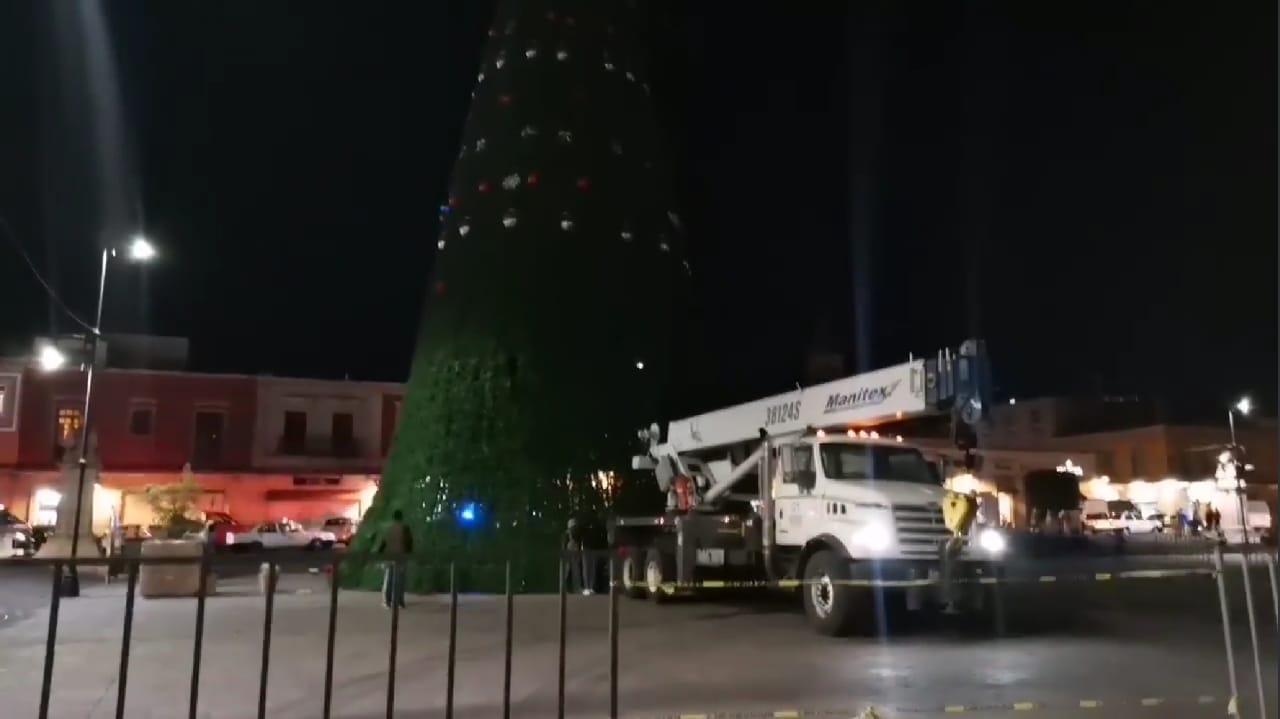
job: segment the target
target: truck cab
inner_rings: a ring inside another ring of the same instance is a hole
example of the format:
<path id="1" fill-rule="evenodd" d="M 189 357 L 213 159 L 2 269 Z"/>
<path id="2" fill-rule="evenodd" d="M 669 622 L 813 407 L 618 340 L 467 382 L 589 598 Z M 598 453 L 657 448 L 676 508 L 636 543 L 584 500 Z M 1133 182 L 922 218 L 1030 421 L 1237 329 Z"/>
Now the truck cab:
<path id="1" fill-rule="evenodd" d="M 854 559 L 937 559 L 939 544 L 950 536 L 941 512 L 946 493 L 936 467 L 916 448 L 896 440 L 865 437 L 833 436 L 825 435 L 797 439 L 778 448 L 779 459 L 772 481 L 776 541 L 779 547 L 803 547 L 820 537 Z"/>

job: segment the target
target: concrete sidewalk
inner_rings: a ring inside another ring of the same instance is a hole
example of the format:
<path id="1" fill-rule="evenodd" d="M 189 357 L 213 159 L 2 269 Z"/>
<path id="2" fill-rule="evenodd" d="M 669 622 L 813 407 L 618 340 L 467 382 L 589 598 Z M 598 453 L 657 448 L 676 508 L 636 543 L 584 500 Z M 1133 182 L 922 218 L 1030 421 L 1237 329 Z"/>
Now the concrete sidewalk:
<path id="1" fill-rule="evenodd" d="M 882 717 L 943 715 L 945 706 L 993 707 L 1014 702 L 1036 702 L 1042 716 L 1056 716 L 1086 698 L 1103 701 L 1093 716 L 1130 716 L 1139 697 L 1165 697 L 1170 705 L 1144 716 L 1219 716 L 1225 700 L 1219 629 L 1213 621 L 1180 615 L 1171 625 L 1147 613 L 1111 618 L 1111 610 L 1080 621 L 1057 620 L 1003 639 L 926 630 L 884 640 L 873 637 L 833 640 L 811 634 L 790 602 L 686 603 L 663 607 L 623 600 L 619 694 L 623 717 L 654 717 L 713 711 L 765 717 L 782 710 L 820 710 L 834 719 L 871 704 L 885 708 Z M 72 719 L 114 716 L 123 611 L 123 586 L 90 586 L 82 598 L 64 602 L 58 637 L 51 717 Z M 222 582 L 219 595 L 208 600 L 200 694 L 201 717 L 226 719 L 256 716 L 264 603 L 250 580 Z M 322 578 L 285 575 L 274 613 L 267 715 L 273 719 L 316 719 L 322 706 L 328 595 Z M 128 680 L 127 717 L 173 719 L 186 717 L 195 615 L 195 601 L 138 599 Z M 340 596 L 332 716 L 365 719 L 385 716 L 390 617 L 375 593 L 344 593 Z M 448 598 L 413 596 L 401 619 L 395 716 L 424 719 L 444 716 L 448 634 Z M 501 717 L 504 609 L 501 597 L 460 597 L 454 717 Z M 513 716 L 543 718 L 556 716 L 557 598 L 553 596 L 517 596 L 512 685 Z M 569 717 L 608 716 L 608 599 L 571 596 L 566 690 Z M 0 689 L 4 717 L 36 716 L 47 625 L 47 609 L 0 631 Z M 1214 707 L 1193 705 L 1198 696 L 1215 695 Z M 1264 670 L 1275 674 L 1274 654 L 1268 654 Z M 1035 616 L 1047 616 L 1044 602 L 1035 602 Z M 1050 587 L 1065 603 L 1074 597 Z"/>

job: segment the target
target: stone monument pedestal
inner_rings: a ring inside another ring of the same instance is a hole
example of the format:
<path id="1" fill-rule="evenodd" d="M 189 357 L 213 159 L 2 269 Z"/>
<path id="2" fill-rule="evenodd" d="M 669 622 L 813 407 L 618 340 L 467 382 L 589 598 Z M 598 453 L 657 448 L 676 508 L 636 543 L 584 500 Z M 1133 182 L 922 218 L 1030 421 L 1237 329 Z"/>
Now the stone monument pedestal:
<path id="1" fill-rule="evenodd" d="M 61 495 L 54 532 L 48 537 L 35 556 L 41 559 L 72 559 L 72 537 L 76 532 L 76 513 L 79 505 L 79 537 L 75 544 L 75 559 L 101 559 L 96 539 L 91 534 L 93 515 L 93 496 L 98 477 L 98 458 L 96 450 L 96 436 L 90 433 L 87 460 L 83 470 L 83 477 L 80 463 L 70 458 L 78 455 L 75 446 L 66 450 L 61 468 Z M 98 566 L 82 566 L 77 570 L 80 575 L 107 577 L 106 564 Z"/>

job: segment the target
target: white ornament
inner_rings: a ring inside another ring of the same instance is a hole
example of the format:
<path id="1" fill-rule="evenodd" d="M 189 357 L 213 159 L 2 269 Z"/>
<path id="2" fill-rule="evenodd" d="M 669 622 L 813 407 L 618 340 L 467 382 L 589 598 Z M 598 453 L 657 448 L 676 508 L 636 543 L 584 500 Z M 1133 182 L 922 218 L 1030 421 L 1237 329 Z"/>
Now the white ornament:
<path id="1" fill-rule="evenodd" d="M 439 239 L 438 244 L 437 243 L 438 249 L 442 250 L 444 249 L 446 245 L 446 241 L 443 239 Z"/>
<path id="2" fill-rule="evenodd" d="M 495 68 L 500 69 L 505 65 L 505 52 L 499 52 L 495 59 Z"/>
<path id="3" fill-rule="evenodd" d="M 565 231 L 572 231 L 575 225 L 571 216 L 568 212 L 562 213 L 562 217 L 560 224 L 561 229 Z"/>
<path id="4" fill-rule="evenodd" d="M 635 82 L 636 78 L 632 72 L 628 71 L 625 74 L 626 79 L 631 82 Z"/>
<path id="5" fill-rule="evenodd" d="M 527 138 L 537 136 L 538 132 L 537 129 L 530 125 L 526 125 L 521 129 L 520 136 L 523 138 Z"/>
<path id="6" fill-rule="evenodd" d="M 485 75 L 483 72 L 479 72 L 477 78 L 477 83 L 481 83 L 485 79 Z"/>
<path id="7" fill-rule="evenodd" d="M 669 244 L 664 241 L 659 243 L 659 249 L 663 252 L 669 252 L 670 248 Z"/>
<path id="8" fill-rule="evenodd" d="M 531 60 L 536 58 L 538 54 L 538 51 L 536 47 L 529 47 L 525 52 L 525 57 Z"/>
<path id="9" fill-rule="evenodd" d="M 642 83 L 642 87 L 645 93 L 649 95 L 651 91 L 648 83 Z"/>
<path id="10" fill-rule="evenodd" d="M 682 229 L 682 224 L 680 218 L 676 213 L 672 211 L 668 211 L 667 215 L 672 225 L 678 230 Z"/>
<path id="11" fill-rule="evenodd" d="M 465 237 L 470 231 L 470 226 L 466 224 L 458 226 L 458 235 Z"/>
<path id="12" fill-rule="evenodd" d="M 486 146 L 487 142 L 484 138 L 481 138 L 476 141 L 475 146 L 475 151 L 479 152 L 484 150 Z"/>
<path id="13" fill-rule="evenodd" d="M 556 54 L 556 59 L 559 61 L 566 61 L 569 57 L 569 53 L 563 49 L 559 49 Z"/>
<path id="14" fill-rule="evenodd" d="M 521 184 L 521 176 L 517 173 L 513 173 L 504 177 L 502 181 L 502 187 L 507 190 L 514 190 Z"/>
<path id="15" fill-rule="evenodd" d="M 558 133 L 558 139 L 562 142 L 568 144 L 572 143 L 573 139 L 573 136 L 571 132 L 566 130 L 560 130 Z"/>
<path id="16" fill-rule="evenodd" d="M 504 215 L 502 221 L 503 226 L 508 229 L 514 228 L 517 225 L 518 219 L 517 215 L 514 209 L 508 209 Z"/>
<path id="17" fill-rule="evenodd" d="M 630 242 L 634 237 L 634 236 L 630 229 L 623 228 L 620 234 L 622 240 L 626 242 Z"/>

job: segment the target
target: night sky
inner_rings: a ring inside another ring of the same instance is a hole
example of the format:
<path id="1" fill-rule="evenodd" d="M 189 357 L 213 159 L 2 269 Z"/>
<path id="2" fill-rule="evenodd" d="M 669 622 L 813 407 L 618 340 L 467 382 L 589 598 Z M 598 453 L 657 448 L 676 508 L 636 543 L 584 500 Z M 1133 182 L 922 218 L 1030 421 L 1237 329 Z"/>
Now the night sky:
<path id="1" fill-rule="evenodd" d="M 808 349 L 821 345 L 878 366 L 980 334 L 988 338 L 1001 393 L 1105 392 L 1156 395 L 1193 408 L 1249 391 L 1273 414 L 1277 372 L 1276 10 L 1273 3 L 1100 2 L 858 3 L 852 12 L 833 3 L 677 4 L 655 83 L 700 294 L 690 315 L 722 358 L 700 403 L 739 401 L 794 385 Z M 446 191 L 490 10 L 485 2 L 140 2 L 107 4 L 105 46 L 59 2 L 0 3 L 0 215 L 70 305 L 88 316 L 95 296 L 98 244 L 143 225 L 165 257 L 147 270 L 117 267 L 110 276 L 105 330 L 190 336 L 194 369 L 400 380 L 407 370 L 435 247 L 437 209 Z M 54 310 L 9 243 L 0 241 L 0 343 L 25 350 L 32 334 L 75 329 Z M 118 107 L 123 140 L 95 156 L 93 136 L 114 124 L 89 101 L 89 87 L 102 88 L 106 53 L 114 58 L 119 89 L 98 94 Z"/>

